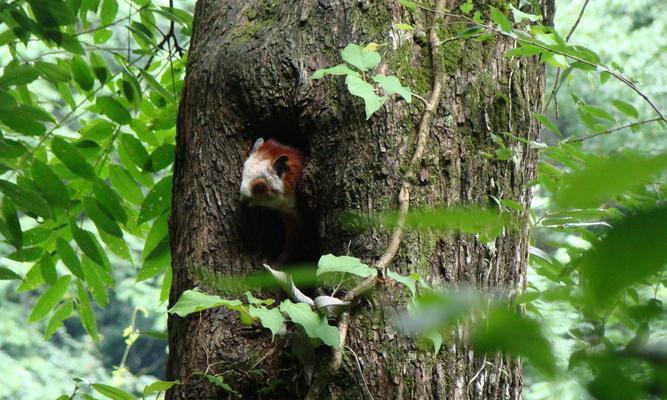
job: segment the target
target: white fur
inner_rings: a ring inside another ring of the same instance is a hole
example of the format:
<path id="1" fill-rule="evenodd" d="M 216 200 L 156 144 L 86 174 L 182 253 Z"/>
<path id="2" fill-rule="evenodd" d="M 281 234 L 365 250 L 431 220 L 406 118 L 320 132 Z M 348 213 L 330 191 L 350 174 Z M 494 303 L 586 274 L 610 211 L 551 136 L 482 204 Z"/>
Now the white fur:
<path id="1" fill-rule="evenodd" d="M 281 178 L 278 176 L 273 168 L 272 161 L 259 156 L 254 151 L 249 158 L 245 161 L 243 169 L 241 187 L 240 186 L 241 199 L 248 202 L 252 206 L 259 206 L 276 209 L 282 209 L 292 206 L 293 199 L 286 199 L 284 193 L 284 185 Z M 252 192 L 252 182 L 258 179 L 264 180 L 271 191 L 271 195 L 263 198 L 254 198 Z"/>

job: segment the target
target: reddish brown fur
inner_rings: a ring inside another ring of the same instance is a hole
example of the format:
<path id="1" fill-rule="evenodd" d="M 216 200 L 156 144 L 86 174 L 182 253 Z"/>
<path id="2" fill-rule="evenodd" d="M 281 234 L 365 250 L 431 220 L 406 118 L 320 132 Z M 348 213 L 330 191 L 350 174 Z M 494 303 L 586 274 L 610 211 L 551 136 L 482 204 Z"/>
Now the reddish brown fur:
<path id="1" fill-rule="evenodd" d="M 287 166 L 283 174 L 282 180 L 283 180 L 285 195 L 290 195 L 294 194 L 304 166 L 304 155 L 298 150 L 289 146 L 280 143 L 272 139 L 269 139 L 262 144 L 257 150 L 257 155 L 262 158 L 274 161 L 280 156 L 284 154 L 288 156 Z"/>

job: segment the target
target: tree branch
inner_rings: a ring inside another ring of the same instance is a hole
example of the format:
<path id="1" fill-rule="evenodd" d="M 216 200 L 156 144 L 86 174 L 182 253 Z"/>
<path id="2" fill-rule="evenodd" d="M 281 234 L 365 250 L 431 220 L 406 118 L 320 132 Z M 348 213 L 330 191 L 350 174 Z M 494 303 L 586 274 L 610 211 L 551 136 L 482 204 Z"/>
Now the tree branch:
<path id="1" fill-rule="evenodd" d="M 598 136 L 612 133 L 621 130 L 635 126 L 638 126 L 646 124 L 663 120 L 661 117 L 657 117 L 650 119 L 646 120 L 632 123 L 602 131 L 594 133 L 590 135 L 570 140 L 566 140 L 567 143 L 572 143 L 581 142 Z"/>
<path id="2" fill-rule="evenodd" d="M 397 252 L 399 247 L 407 213 L 409 208 L 411 182 L 421 161 L 425 149 L 433 118 L 441 99 L 442 91 L 446 77 L 439 53 L 441 42 L 437 35 L 439 19 L 437 14 L 443 14 L 448 0 L 438 0 L 435 10 L 436 14 L 433 19 L 430 29 L 429 38 L 430 50 L 434 68 L 434 79 L 430 97 L 425 104 L 425 108 L 417 134 L 417 140 L 415 150 L 406 172 L 402 178 L 402 183 L 399 193 L 399 216 L 397 225 L 393 232 L 387 248 L 375 266 L 382 276 L 385 276 L 387 266 L 391 263 Z M 308 392 L 306 399 L 317 399 L 326 385 L 328 378 L 342 366 L 342 349 L 347 347 L 346 342 L 350 318 L 349 311 L 341 315 L 338 326 L 340 337 L 340 347 L 333 350 L 332 362 L 327 371 L 319 375 Z M 343 299 L 348 303 L 375 285 L 377 281 L 377 276 L 371 276 L 349 291 Z M 370 393 L 367 387 L 363 388 Z"/>
<path id="3" fill-rule="evenodd" d="M 555 96 L 559 90 L 560 86 L 559 81 L 561 70 L 558 68 L 554 82 L 554 85 L 548 98 L 543 108 L 543 113 L 547 109 L 549 105 L 552 100 L 557 100 Z M 582 18 L 586 8 L 590 0 L 585 0 L 583 5 L 575 22 L 566 36 L 565 41 L 568 42 L 571 37 L 578 26 Z"/>

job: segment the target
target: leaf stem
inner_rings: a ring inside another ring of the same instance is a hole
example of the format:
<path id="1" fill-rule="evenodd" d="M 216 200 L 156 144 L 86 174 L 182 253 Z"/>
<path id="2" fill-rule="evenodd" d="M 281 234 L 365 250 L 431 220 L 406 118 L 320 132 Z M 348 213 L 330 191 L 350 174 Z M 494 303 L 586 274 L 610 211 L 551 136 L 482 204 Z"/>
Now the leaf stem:
<path id="1" fill-rule="evenodd" d="M 566 139 L 565 143 L 572 143 L 581 142 L 598 136 L 612 133 L 621 130 L 635 126 L 638 126 L 654 122 L 662 121 L 664 118 L 657 117 L 651 119 L 645 120 L 624 125 L 613 128 L 607 130 L 596 132 L 590 135 L 569 140 Z"/>

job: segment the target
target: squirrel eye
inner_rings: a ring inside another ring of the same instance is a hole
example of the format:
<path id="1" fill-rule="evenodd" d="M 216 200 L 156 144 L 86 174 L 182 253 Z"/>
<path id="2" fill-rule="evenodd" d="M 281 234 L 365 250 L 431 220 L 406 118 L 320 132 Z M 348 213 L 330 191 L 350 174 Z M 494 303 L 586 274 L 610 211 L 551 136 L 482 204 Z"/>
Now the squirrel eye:
<path id="1" fill-rule="evenodd" d="M 268 193 L 268 187 L 265 182 L 259 181 L 252 184 L 252 192 L 253 196 L 262 196 Z"/>

